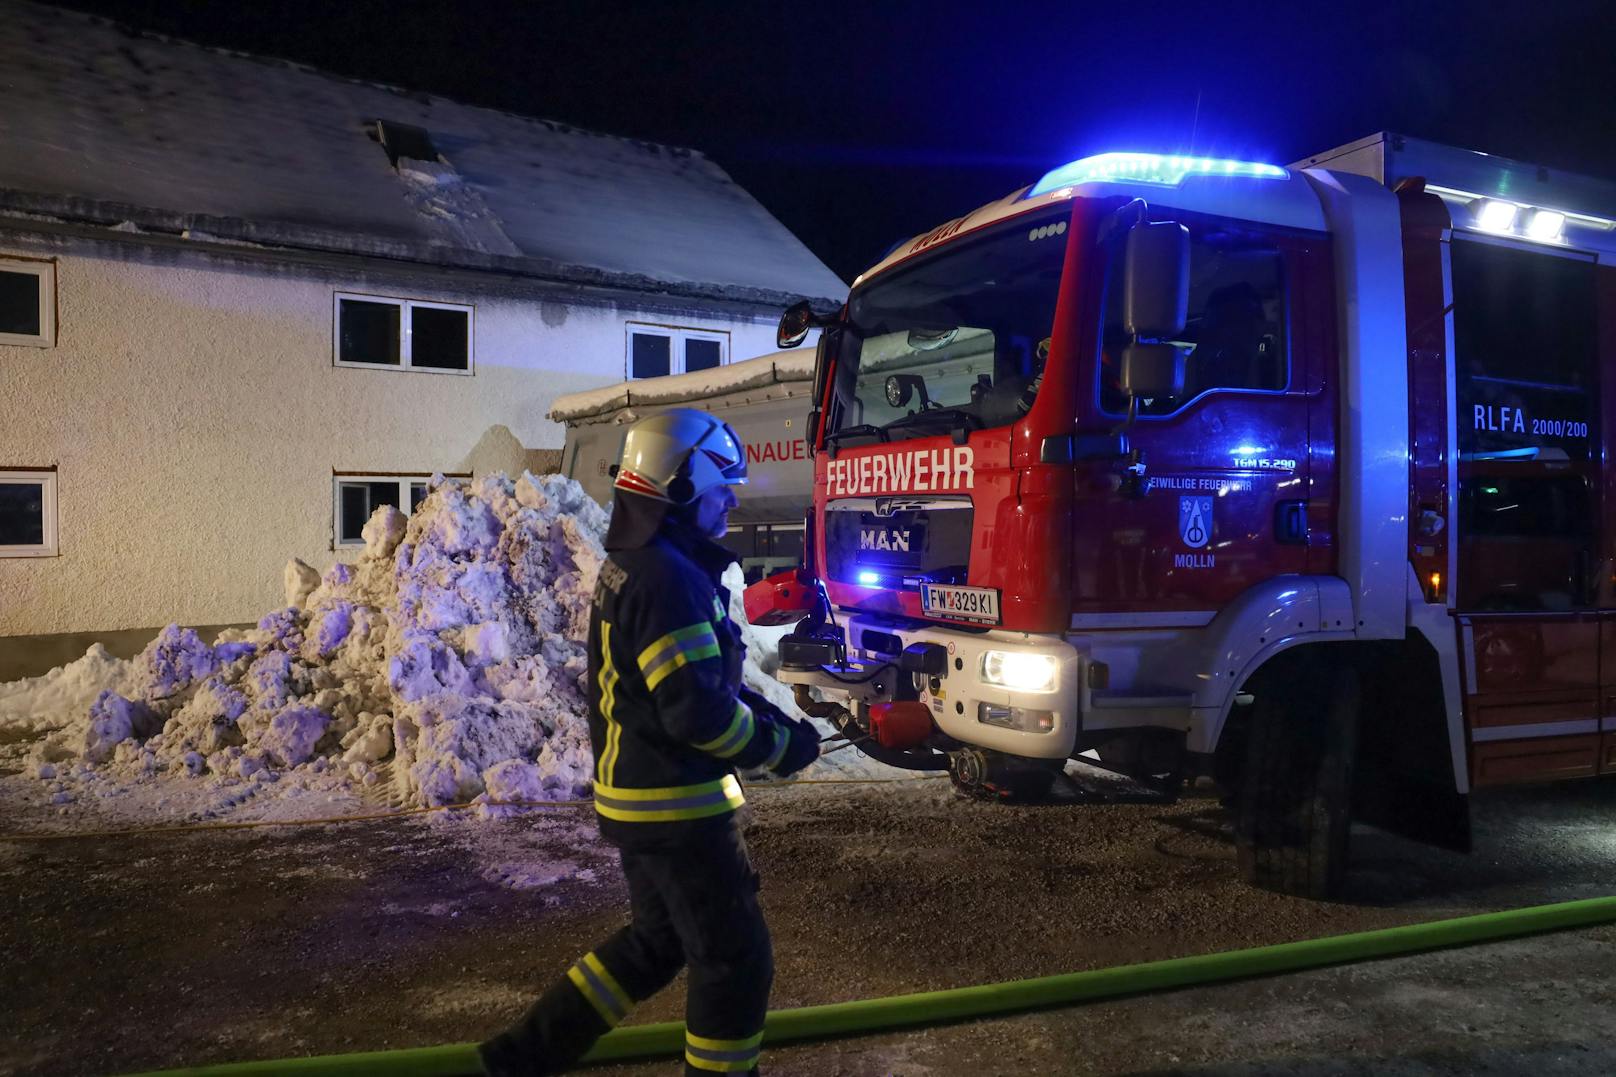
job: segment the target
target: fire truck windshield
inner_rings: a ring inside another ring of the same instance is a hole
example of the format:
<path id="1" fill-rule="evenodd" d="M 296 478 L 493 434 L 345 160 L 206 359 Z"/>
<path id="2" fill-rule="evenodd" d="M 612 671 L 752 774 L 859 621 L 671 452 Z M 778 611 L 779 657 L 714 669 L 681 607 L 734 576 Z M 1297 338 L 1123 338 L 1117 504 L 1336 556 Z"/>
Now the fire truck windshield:
<path id="1" fill-rule="evenodd" d="M 1026 414 L 1036 396 L 1049 347 L 1067 234 L 1067 213 L 1017 218 L 888 271 L 852 295 L 841 336 L 829 429 L 895 439 L 931 435 L 961 425 L 978 428 L 1005 426 Z"/>

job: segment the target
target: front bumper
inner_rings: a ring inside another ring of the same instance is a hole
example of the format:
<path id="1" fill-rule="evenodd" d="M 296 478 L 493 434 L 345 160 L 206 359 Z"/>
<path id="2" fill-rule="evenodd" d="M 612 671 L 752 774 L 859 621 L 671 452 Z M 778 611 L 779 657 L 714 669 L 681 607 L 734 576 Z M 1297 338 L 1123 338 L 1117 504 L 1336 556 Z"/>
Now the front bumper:
<path id="1" fill-rule="evenodd" d="M 1069 758 L 1078 733 L 1081 662 L 1078 652 L 1061 638 L 1004 631 L 973 633 L 937 626 L 896 623 L 888 619 L 856 614 L 844 619 L 849 668 L 836 670 L 781 668 L 776 675 L 784 683 L 811 685 L 830 697 L 866 703 L 893 700 L 901 683 L 915 676 L 921 702 L 926 703 L 939 730 L 958 741 L 1029 758 Z M 989 651 L 1048 656 L 1057 667 L 1052 689 L 1045 691 L 1017 691 L 983 680 L 983 655 Z M 899 651 L 918 642 L 943 646 L 949 656 L 942 676 L 928 677 L 899 672 L 895 665 Z"/>

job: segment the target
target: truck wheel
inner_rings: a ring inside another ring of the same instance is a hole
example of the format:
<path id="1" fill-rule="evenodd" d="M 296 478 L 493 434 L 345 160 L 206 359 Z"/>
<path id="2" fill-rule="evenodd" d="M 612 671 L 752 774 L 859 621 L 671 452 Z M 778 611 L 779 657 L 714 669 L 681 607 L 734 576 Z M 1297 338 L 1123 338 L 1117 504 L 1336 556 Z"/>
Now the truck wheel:
<path id="1" fill-rule="evenodd" d="M 1350 667 L 1331 663 L 1319 656 L 1302 653 L 1271 668 L 1257 692 L 1247 729 L 1248 743 L 1238 807 L 1236 842 L 1241 875 L 1251 884 L 1278 892 L 1318 899 L 1335 895 L 1344 879 L 1349 845 L 1351 792 L 1360 691 L 1357 675 Z"/>
<path id="2" fill-rule="evenodd" d="M 1042 799 L 1049 791 L 1064 761 L 1025 759 L 979 748 L 967 747 L 949 754 L 949 774 L 954 788 L 972 798 L 1004 802 L 1027 802 Z"/>

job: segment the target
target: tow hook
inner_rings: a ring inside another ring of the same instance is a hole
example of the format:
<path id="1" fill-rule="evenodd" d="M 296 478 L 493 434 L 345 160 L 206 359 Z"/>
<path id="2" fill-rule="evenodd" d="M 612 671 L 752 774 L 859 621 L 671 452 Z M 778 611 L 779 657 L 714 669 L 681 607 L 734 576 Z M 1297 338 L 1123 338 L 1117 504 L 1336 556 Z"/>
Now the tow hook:
<path id="1" fill-rule="evenodd" d="M 1064 760 L 1043 760 L 1025 759 L 968 745 L 948 753 L 950 777 L 959 791 L 976 798 L 1003 801 L 1035 801 L 1043 798 L 1060 775 Z"/>
<path id="2" fill-rule="evenodd" d="M 949 769 L 949 757 L 941 752 L 917 745 L 906 748 L 888 748 L 879 743 L 877 730 L 864 728 L 852 712 L 840 703 L 815 700 L 807 685 L 797 684 L 794 690 L 794 699 L 800 709 L 809 716 L 827 721 L 850 742 L 856 743 L 860 751 L 882 763 L 902 769 L 926 771 L 941 771 Z"/>

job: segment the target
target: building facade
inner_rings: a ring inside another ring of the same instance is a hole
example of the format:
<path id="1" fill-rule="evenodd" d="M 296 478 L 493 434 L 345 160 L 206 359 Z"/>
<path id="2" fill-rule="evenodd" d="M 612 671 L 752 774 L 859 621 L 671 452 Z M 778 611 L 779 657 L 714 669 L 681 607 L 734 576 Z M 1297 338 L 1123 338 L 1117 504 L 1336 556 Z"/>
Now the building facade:
<path id="1" fill-rule="evenodd" d="M 780 307 L 802 296 L 831 302 L 843 285 L 768 213 L 699 153 L 634 142 L 120 30 L 91 17 L 19 3 L 0 3 L 12 32 L 0 41 L 0 113 L 0 362 L 0 650 L 179 623 L 222 624 L 253 620 L 280 602 L 282 566 L 296 556 L 319 568 L 354 555 L 362 522 L 381 503 L 408 509 L 433 473 L 465 475 L 555 467 L 565 432 L 546 417 L 554 397 L 639 376 L 702 369 L 770 351 Z"/>

